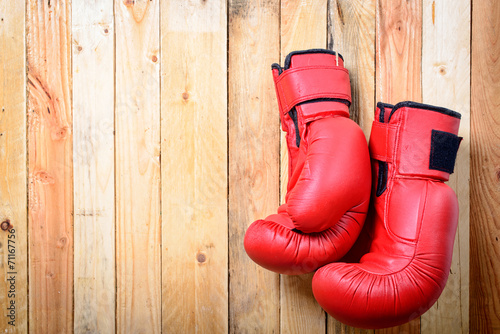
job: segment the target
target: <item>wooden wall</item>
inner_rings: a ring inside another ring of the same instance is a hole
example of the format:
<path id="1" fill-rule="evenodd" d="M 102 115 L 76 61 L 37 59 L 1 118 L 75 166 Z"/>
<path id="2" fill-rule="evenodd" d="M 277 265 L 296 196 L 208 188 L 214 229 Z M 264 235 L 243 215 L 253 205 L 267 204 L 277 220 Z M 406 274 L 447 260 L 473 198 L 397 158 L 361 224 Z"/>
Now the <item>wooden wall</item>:
<path id="1" fill-rule="evenodd" d="M 0 228 L 0 331 L 14 333 L 374 333 L 347 327 L 324 313 L 311 294 L 311 274 L 293 277 L 274 274 L 255 265 L 245 254 L 242 243 L 248 224 L 274 212 L 286 193 L 287 159 L 270 70 L 272 62 L 282 62 L 289 51 L 310 48 L 329 48 L 341 53 L 350 72 L 353 100 L 350 112 L 368 138 L 376 102 L 419 101 L 451 108 L 462 114 L 460 134 L 463 138 L 455 171 L 449 182 L 459 197 L 460 217 L 449 281 L 439 301 L 425 315 L 407 324 L 375 333 L 500 333 L 500 112 L 500 2 L 493 0 L 188 0 L 0 0 Z"/>

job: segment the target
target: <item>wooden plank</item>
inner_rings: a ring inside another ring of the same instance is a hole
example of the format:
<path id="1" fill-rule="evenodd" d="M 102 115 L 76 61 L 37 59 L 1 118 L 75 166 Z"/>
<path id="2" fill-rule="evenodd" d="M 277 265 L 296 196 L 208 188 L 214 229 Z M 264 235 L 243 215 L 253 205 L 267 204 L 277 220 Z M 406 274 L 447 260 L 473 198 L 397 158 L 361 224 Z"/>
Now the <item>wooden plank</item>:
<path id="1" fill-rule="evenodd" d="M 421 1 L 387 0 L 378 0 L 376 12 L 376 95 L 378 101 L 392 104 L 406 100 L 420 102 L 422 98 L 421 87 L 422 6 Z M 420 317 L 404 325 L 375 331 L 377 333 L 420 333 Z"/>
<path id="2" fill-rule="evenodd" d="M 327 0 L 316 1 L 310 0 L 281 0 L 281 65 L 288 52 L 313 48 L 326 48 L 327 38 Z M 313 297 L 311 283 L 313 274 L 298 276 L 291 276 L 281 275 L 281 333 L 323 333 L 326 329 L 326 317 L 325 313 Z M 281 132 L 281 182 L 280 186 L 281 192 L 281 201 L 284 201 L 288 179 L 288 157 L 284 132 Z"/>
<path id="3" fill-rule="evenodd" d="M 292 276 L 281 275 L 281 333 L 326 333 L 326 314 L 313 297 L 311 280 L 312 282 L 313 273 L 304 275 Z"/>
<path id="4" fill-rule="evenodd" d="M 399 334 L 403 333 L 408 334 L 419 334 L 421 331 L 420 321 L 421 319 L 420 317 L 402 325 L 383 329 L 375 330 L 374 332 L 378 334 Z"/>
<path id="5" fill-rule="evenodd" d="M 73 331 L 73 268 L 72 171 L 71 60 L 71 10 L 70 1 L 27 1 L 28 110 L 29 195 L 28 199 L 29 207 L 29 329 L 31 333 L 68 333 Z"/>
<path id="6" fill-rule="evenodd" d="M 327 329 L 327 333 L 332 334 L 371 334 L 375 332 L 372 330 L 361 329 L 348 326 L 344 324 L 339 321 L 335 321 L 332 317 L 329 316 L 328 320 Z"/>
<path id="7" fill-rule="evenodd" d="M 229 324 L 231 333 L 279 333 L 279 275 L 264 269 L 254 263 L 246 254 L 242 246 L 245 232 L 249 224 L 270 214 L 275 213 L 279 204 L 279 112 L 272 79 L 270 65 L 279 60 L 280 50 L 279 10 L 280 5 L 278 0 L 263 3 L 258 0 L 245 1 L 241 0 L 229 0 L 228 100 L 229 134 L 229 268 L 230 277 Z"/>
<path id="8" fill-rule="evenodd" d="M 357 122 L 363 130 L 367 139 L 369 138 L 373 119 L 373 112 L 375 108 L 375 88 L 374 84 L 375 74 L 375 2 L 358 0 L 353 1 L 343 0 L 329 0 L 328 5 L 328 48 L 338 52 L 343 55 L 345 67 L 349 70 L 351 84 L 352 102 L 350 109 L 351 118 Z M 327 320 L 327 334 L 356 334 L 373 333 L 373 331 L 358 329 L 345 325 L 328 315 Z"/>
<path id="9" fill-rule="evenodd" d="M 451 176 L 448 183 L 456 192 L 459 202 L 459 223 L 454 246 L 451 270 L 446 287 L 439 299 L 429 311 L 422 316 L 421 327 L 421 333 L 443 333 L 447 332 L 460 333 L 469 333 L 468 319 L 469 311 L 469 222 L 470 124 L 470 34 L 471 5 L 469 0 L 449 1 L 443 1 L 423 0 L 422 93 L 424 102 L 449 108 L 462 114 L 461 124 L 459 134 L 463 139 L 461 143 L 456 162 L 455 171 Z"/>
<path id="10" fill-rule="evenodd" d="M 343 55 L 345 67 L 349 70 L 351 85 L 352 103 L 349 109 L 352 118 L 360 125 L 368 139 L 370 134 L 375 106 L 375 19 L 375 2 L 358 0 L 353 1 L 343 0 L 330 0 L 328 4 L 328 48 L 338 52 Z"/>
<path id="11" fill-rule="evenodd" d="M 0 7 L 0 88 L 0 176 L 0 252 L 0 304 L 2 308 L 0 319 L 0 332 L 5 333 L 27 333 L 28 315 L 27 287 L 28 283 L 27 268 L 28 247 L 27 240 L 27 190 L 26 111 L 25 38 L 25 2 L 1 1 Z"/>
<path id="12" fill-rule="evenodd" d="M 470 284 L 470 333 L 493 333 L 500 332 L 500 207 L 500 189 L 499 185 L 500 171 L 498 162 L 500 158 L 499 144 L 500 140 L 500 132 L 498 112 L 500 104 L 500 88 L 498 82 L 500 74 L 500 60 L 498 56 L 500 49 L 499 35 L 500 23 L 500 2 L 492 0 L 480 1 L 474 0 L 472 4 L 472 32 L 471 109 L 471 203 Z"/>
<path id="13" fill-rule="evenodd" d="M 73 0 L 72 19 L 73 61 L 72 65 L 73 87 L 73 140 L 74 153 L 73 157 L 74 175 L 74 235 L 75 239 L 74 276 L 74 332 L 79 333 L 115 333 L 115 260 L 114 187 L 114 45 L 113 1 L 98 1 L 90 5 L 88 1 Z"/>
<path id="14" fill-rule="evenodd" d="M 227 201 L 227 27 L 226 0 L 188 2 L 162 1 L 162 76 L 162 125 L 162 232 L 162 304 L 163 331 L 171 333 L 224 333 L 228 331 L 228 224 Z"/>
<path id="15" fill-rule="evenodd" d="M 421 76 L 422 16 L 422 1 L 384 0 L 377 0 L 376 31 L 376 61 L 377 65 L 376 74 L 376 93 L 377 101 L 394 104 L 406 100 L 421 101 Z"/>
<path id="16" fill-rule="evenodd" d="M 116 221 L 116 266 L 117 288 L 116 331 L 122 333 L 159 333 L 161 329 L 161 264 L 160 231 L 160 120 L 159 61 L 159 1 L 138 0 L 134 1 L 115 1 L 116 75 L 115 143 Z"/>

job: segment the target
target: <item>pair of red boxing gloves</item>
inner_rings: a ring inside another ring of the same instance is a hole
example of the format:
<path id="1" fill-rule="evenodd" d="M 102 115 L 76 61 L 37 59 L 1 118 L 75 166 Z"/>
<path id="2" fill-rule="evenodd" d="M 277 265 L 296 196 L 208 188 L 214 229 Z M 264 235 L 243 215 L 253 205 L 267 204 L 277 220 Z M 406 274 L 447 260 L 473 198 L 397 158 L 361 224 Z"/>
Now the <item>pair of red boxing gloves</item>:
<path id="1" fill-rule="evenodd" d="M 444 183 L 452 172 L 461 138 L 457 136 L 461 115 L 449 109 L 407 101 L 392 105 L 378 102 L 368 146 L 361 128 L 348 117 L 351 94 L 349 75 L 341 56 L 329 50 L 315 49 L 292 52 L 286 57 L 284 67 L 274 63 L 272 68 L 280 112 L 281 125 L 286 134 L 288 153 L 288 183 L 285 203 L 279 207 L 277 213 L 252 223 L 245 235 L 244 246 L 249 257 L 263 267 L 278 273 L 293 275 L 315 272 L 312 282 L 313 294 L 320 305 L 337 320 L 355 327 L 375 329 L 399 325 L 418 317 L 430 308 L 444 289 L 451 265 L 452 251 L 458 219 L 458 202 L 454 191 Z"/>

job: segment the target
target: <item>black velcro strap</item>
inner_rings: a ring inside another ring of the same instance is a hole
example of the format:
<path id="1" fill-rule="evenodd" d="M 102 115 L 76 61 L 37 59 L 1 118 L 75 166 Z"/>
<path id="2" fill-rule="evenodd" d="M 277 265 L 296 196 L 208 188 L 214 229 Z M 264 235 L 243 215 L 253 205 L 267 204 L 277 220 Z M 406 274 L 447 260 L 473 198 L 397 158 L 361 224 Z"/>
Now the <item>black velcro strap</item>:
<path id="1" fill-rule="evenodd" d="M 429 169 L 437 170 L 446 172 L 450 174 L 453 173 L 458 149 L 462 138 L 452 133 L 436 130 L 432 130 L 431 139 L 431 146 L 429 164 Z"/>

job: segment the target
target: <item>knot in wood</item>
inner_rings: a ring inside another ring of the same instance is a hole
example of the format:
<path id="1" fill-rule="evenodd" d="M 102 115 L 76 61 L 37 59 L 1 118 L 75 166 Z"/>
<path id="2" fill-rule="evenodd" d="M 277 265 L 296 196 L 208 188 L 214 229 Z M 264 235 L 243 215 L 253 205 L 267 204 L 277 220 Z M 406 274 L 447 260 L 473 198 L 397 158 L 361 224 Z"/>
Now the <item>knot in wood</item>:
<path id="1" fill-rule="evenodd" d="M 199 263 L 203 263 L 206 262 L 206 255 L 204 253 L 200 252 L 199 251 L 196 257 L 196 258 Z"/>
<path id="2" fill-rule="evenodd" d="M 8 220 L 4 220 L 0 225 L 0 228 L 4 231 L 5 231 L 9 230 L 11 226 L 10 224 L 10 220 L 6 219 Z"/>

